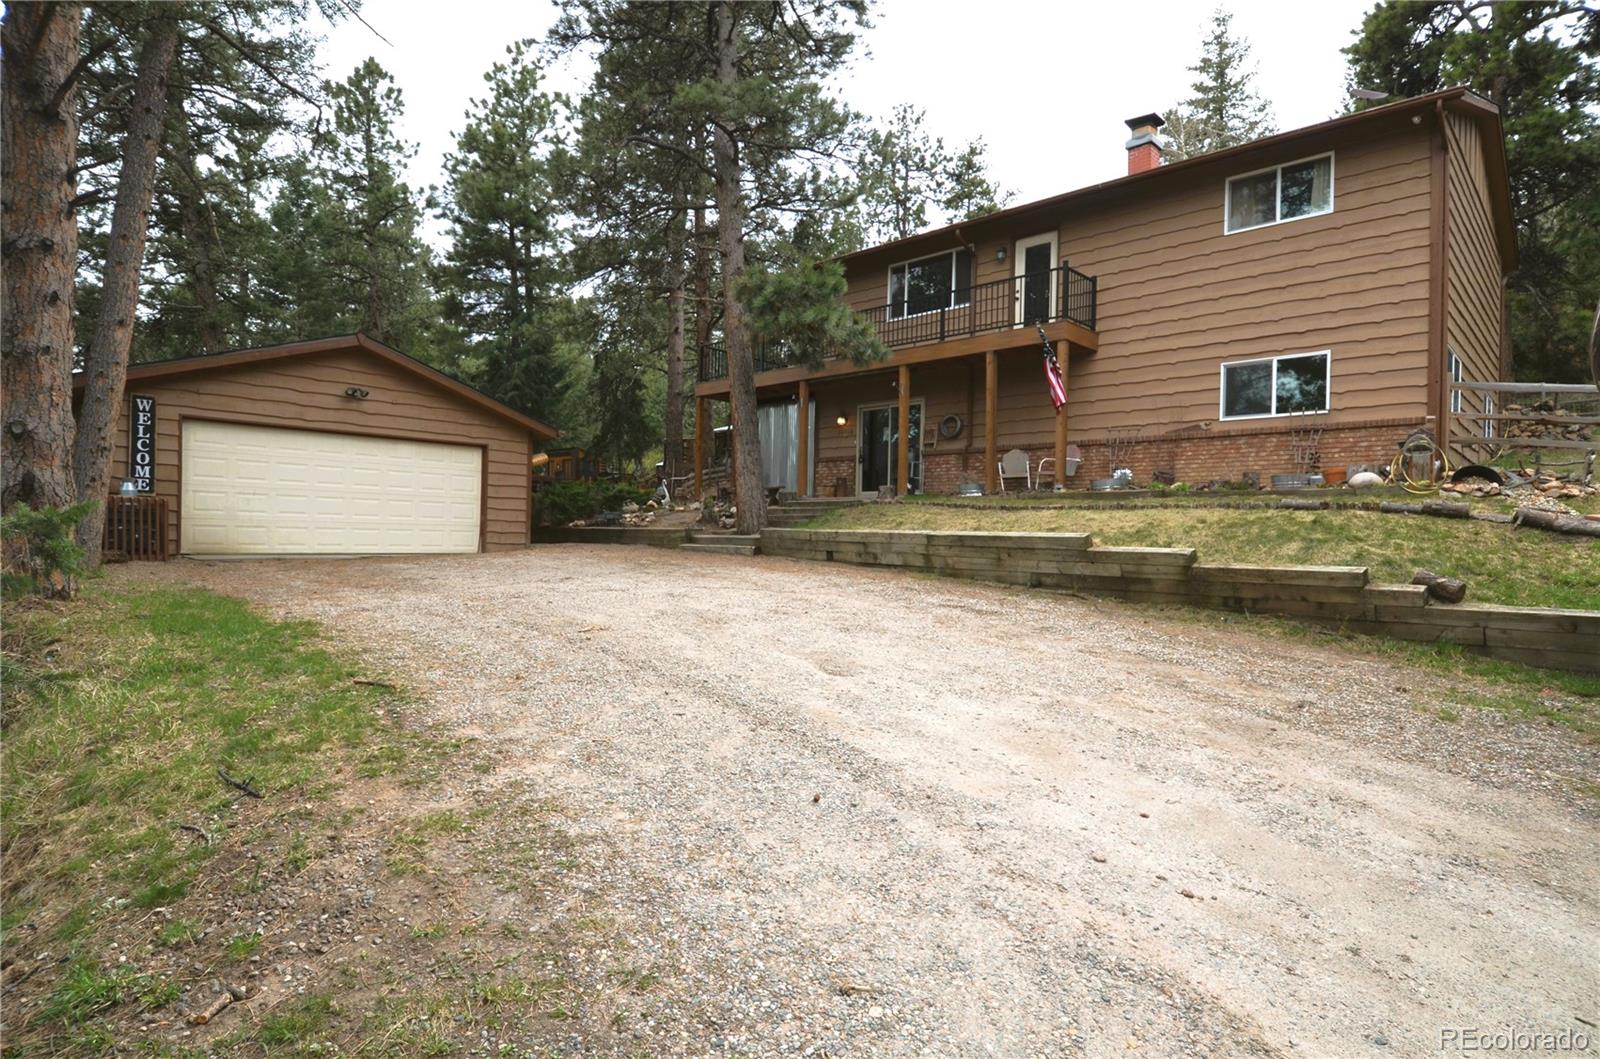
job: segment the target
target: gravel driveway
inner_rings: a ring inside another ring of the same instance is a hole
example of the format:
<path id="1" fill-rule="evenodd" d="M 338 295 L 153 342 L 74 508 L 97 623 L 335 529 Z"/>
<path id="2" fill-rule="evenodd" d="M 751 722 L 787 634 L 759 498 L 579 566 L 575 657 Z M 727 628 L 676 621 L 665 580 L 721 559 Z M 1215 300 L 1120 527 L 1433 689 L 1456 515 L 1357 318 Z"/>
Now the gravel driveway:
<path id="1" fill-rule="evenodd" d="M 536 788 L 565 805 L 573 830 L 611 845 L 619 867 L 603 884 L 631 948 L 670 963 L 680 1021 L 653 1041 L 655 1051 L 773 1055 L 1439 1055 L 1442 1028 L 1570 1030 L 1600 1041 L 1600 803 L 1581 789 L 1600 777 L 1600 752 L 1572 732 L 1465 706 L 1453 722 L 1435 714 L 1425 671 L 1113 604 L 855 568 L 632 548 L 556 545 L 501 555 L 403 560 L 170 564 L 152 575 L 199 581 L 283 613 L 320 619 L 422 688 L 435 719 L 492 742 L 499 765 L 481 784 Z"/>

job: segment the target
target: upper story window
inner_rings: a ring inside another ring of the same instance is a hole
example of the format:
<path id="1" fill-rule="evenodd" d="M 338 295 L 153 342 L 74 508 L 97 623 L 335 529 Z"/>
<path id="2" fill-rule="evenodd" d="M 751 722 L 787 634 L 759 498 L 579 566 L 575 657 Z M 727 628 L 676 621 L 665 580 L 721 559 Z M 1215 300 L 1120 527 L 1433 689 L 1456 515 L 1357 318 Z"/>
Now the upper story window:
<path id="1" fill-rule="evenodd" d="M 972 255 L 968 250 L 955 250 L 891 267 L 889 274 L 889 318 L 894 319 L 969 304 L 971 299 Z"/>
<path id="2" fill-rule="evenodd" d="M 1226 231 L 1231 233 L 1290 220 L 1332 212 L 1333 204 L 1333 155 L 1328 154 L 1233 178 L 1227 182 Z"/>
<path id="3" fill-rule="evenodd" d="M 1221 419 L 1234 419 L 1328 412 L 1331 351 L 1323 351 L 1224 363 L 1221 367 Z"/>

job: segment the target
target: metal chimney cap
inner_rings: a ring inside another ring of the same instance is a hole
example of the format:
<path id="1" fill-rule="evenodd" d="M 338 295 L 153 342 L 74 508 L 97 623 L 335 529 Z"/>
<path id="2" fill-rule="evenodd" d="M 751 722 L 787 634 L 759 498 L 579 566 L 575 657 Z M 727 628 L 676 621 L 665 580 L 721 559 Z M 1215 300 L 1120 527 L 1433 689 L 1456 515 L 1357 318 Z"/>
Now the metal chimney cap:
<path id="1" fill-rule="evenodd" d="M 1159 113 L 1151 113 L 1145 115 L 1129 119 L 1124 123 L 1132 130 L 1137 130 L 1141 128 L 1162 128 L 1166 123 Z"/>

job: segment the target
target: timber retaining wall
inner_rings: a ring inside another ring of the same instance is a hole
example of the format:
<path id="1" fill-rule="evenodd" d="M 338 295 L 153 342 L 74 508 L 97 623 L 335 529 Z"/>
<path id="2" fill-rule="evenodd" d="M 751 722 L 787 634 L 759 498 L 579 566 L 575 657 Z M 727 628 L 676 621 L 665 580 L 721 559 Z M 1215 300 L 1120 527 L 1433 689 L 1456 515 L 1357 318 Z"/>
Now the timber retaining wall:
<path id="1" fill-rule="evenodd" d="M 767 529 L 760 538 L 762 555 L 904 568 L 1005 584 L 1075 591 L 1136 601 L 1289 616 L 1359 632 L 1424 642 L 1453 642 L 1480 654 L 1551 668 L 1600 674 L 1600 612 L 1471 604 L 1443 605 L 1430 600 L 1423 586 L 1372 584 L 1366 567 L 1281 567 L 1201 564 L 1193 549 L 1111 547 L 1095 545 L 1088 534 L 1028 534 L 952 532 Z"/>
<path id="2" fill-rule="evenodd" d="M 640 526 L 586 526 L 582 527 L 536 527 L 532 535 L 532 543 L 596 543 L 656 546 L 674 548 L 688 542 L 692 530 L 687 528 Z"/>

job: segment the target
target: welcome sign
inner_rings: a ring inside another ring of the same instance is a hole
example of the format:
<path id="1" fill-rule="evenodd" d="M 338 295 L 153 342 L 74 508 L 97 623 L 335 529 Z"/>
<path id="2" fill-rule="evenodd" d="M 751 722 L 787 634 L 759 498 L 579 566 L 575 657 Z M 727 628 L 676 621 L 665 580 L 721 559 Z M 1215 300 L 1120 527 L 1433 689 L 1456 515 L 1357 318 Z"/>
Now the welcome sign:
<path id="1" fill-rule="evenodd" d="M 130 401 L 129 475 L 137 493 L 150 493 L 154 491 L 155 418 L 156 403 L 153 397 L 132 394 Z"/>

